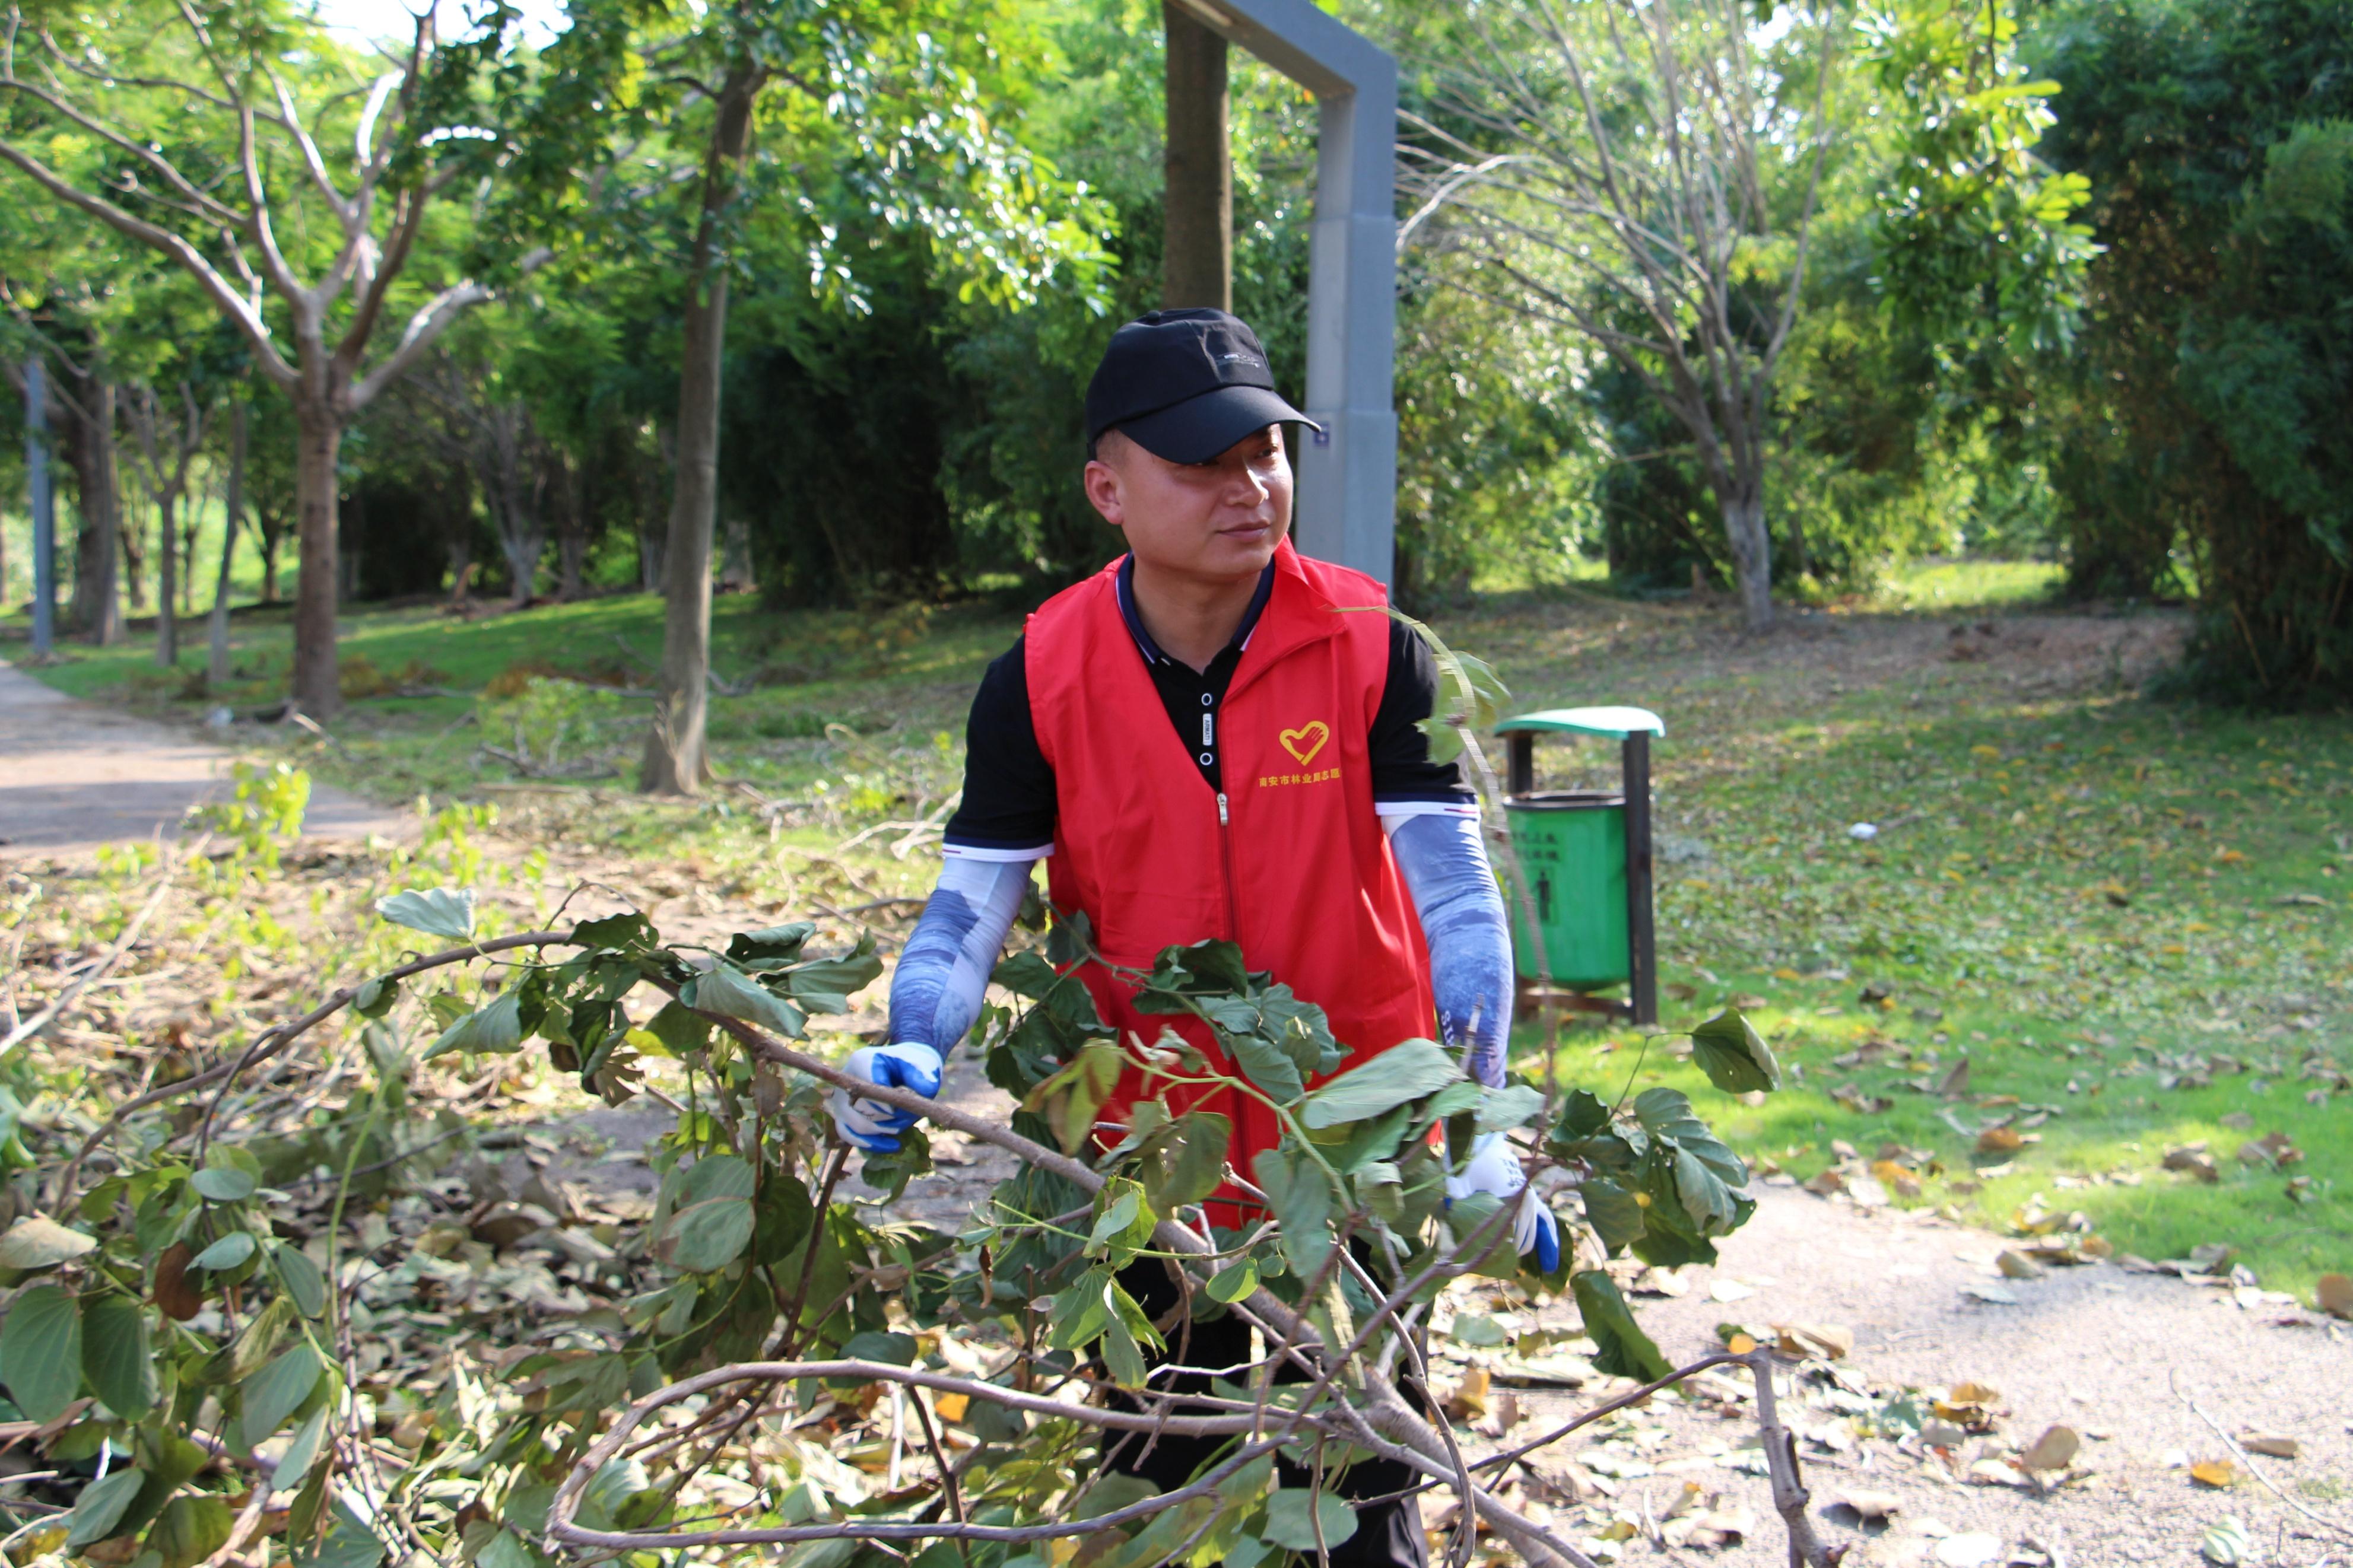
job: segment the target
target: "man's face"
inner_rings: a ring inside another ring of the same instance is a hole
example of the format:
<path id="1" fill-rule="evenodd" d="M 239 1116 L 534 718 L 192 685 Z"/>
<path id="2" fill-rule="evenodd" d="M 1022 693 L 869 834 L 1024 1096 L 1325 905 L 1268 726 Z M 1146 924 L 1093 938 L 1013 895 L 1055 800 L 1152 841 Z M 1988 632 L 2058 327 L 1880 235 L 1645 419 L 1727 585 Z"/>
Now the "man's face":
<path id="1" fill-rule="evenodd" d="M 1257 575 L 1268 563 L 1291 524 L 1293 481 L 1280 426 L 1268 426 L 1207 462 L 1182 466 L 1157 457 L 1116 431 L 1105 435 L 1085 472 L 1086 495 L 1108 522 L 1121 530 L 1140 564 L 1208 580 Z"/>

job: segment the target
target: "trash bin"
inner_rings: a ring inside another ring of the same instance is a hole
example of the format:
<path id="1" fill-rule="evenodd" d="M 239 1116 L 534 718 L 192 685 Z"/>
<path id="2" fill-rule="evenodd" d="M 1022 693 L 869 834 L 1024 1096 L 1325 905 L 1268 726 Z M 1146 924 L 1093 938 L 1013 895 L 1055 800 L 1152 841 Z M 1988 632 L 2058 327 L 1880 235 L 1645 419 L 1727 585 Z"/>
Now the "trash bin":
<path id="1" fill-rule="evenodd" d="M 1656 714 L 1630 707 L 1599 707 L 1543 711 L 1510 718 L 1496 727 L 1509 746 L 1505 813 L 1514 847 L 1529 882 L 1526 897 L 1506 888 L 1516 966 L 1524 984 L 1535 984 L 1541 973 L 1569 995 L 1549 998 L 1650 1024 L 1656 1022 L 1656 963 L 1651 894 L 1649 741 L 1664 731 Z M 1534 788 L 1534 741 L 1543 732 L 1615 739 L 1621 747 L 1620 791 L 1539 791 Z M 1584 994 L 1622 984 L 1628 987 L 1625 1003 L 1605 1002 Z M 1543 964 L 1526 924 L 1530 900 L 1542 942 Z"/>

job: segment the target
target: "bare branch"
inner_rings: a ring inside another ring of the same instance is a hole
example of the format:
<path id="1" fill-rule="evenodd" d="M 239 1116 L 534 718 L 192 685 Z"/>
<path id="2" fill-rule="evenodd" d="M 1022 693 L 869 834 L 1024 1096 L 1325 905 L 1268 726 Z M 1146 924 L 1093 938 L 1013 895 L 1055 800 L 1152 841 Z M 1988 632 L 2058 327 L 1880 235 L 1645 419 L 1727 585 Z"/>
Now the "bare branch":
<path id="1" fill-rule="evenodd" d="M 469 279 L 444 290 L 414 315 L 391 355 L 353 386 L 349 405 L 355 411 L 364 406 L 392 383 L 470 307 L 496 297 L 496 289 Z M 526 254 L 519 267 L 525 276 L 551 260 L 554 252 L 544 246 Z"/>

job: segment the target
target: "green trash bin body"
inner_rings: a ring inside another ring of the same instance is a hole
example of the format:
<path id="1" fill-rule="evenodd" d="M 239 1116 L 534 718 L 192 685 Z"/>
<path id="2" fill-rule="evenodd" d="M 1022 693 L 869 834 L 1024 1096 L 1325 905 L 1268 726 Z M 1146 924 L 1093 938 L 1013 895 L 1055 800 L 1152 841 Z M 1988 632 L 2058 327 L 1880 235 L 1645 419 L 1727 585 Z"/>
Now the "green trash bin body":
<path id="1" fill-rule="evenodd" d="M 1624 795 L 1600 791 L 1531 792 L 1506 798 L 1505 805 L 1513 842 L 1528 880 L 1553 984 L 1579 989 L 1625 983 L 1630 976 Z M 1513 889 L 1507 895 L 1517 971 L 1523 978 L 1534 981 L 1540 972 L 1525 924 L 1525 900 Z"/>

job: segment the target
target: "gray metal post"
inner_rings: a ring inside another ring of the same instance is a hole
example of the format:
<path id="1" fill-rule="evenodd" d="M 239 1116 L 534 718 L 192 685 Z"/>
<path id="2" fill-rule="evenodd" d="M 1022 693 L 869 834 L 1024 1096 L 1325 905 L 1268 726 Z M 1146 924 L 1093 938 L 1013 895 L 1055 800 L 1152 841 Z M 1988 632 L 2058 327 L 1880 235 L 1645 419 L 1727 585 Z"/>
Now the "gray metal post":
<path id="1" fill-rule="evenodd" d="M 1397 430 L 1393 401 L 1396 219 L 1393 201 L 1398 71 L 1393 57 L 1305 0 L 1179 0 L 1193 15 L 1317 95 L 1320 114 L 1316 203 L 1311 246 L 1306 412 L 1325 427 L 1323 434 L 1303 433 L 1296 536 L 1303 551 L 1390 582 L 1393 572 Z"/>
<path id="2" fill-rule="evenodd" d="M 26 446 L 34 563 L 32 652 L 35 657 L 47 657 L 54 650 L 55 546 L 52 484 L 48 463 L 48 435 L 46 410 L 45 369 L 37 352 L 27 358 L 26 368 Z"/>

